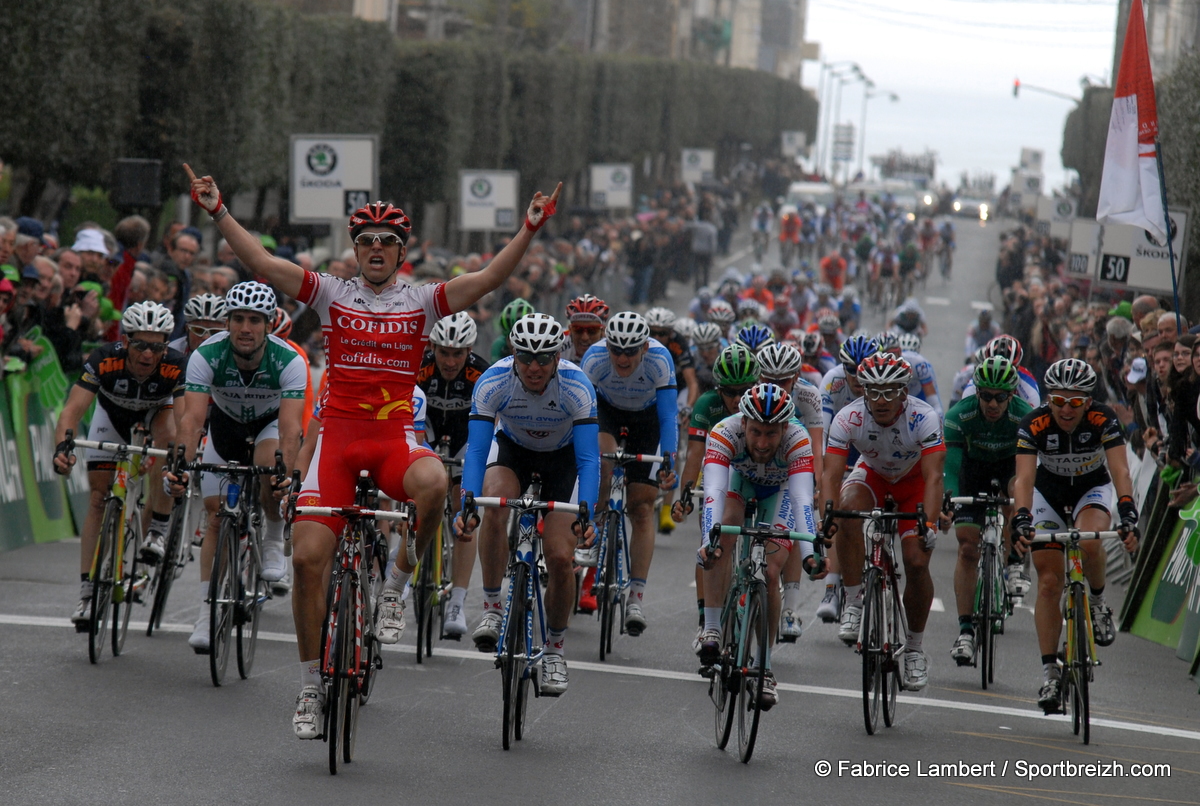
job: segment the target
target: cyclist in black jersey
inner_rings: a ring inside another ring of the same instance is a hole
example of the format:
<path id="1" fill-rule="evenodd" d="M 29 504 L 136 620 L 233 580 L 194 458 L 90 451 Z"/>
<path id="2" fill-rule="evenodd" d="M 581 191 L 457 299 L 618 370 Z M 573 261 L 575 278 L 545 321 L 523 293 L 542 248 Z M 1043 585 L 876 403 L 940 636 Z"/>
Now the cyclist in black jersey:
<path id="1" fill-rule="evenodd" d="M 489 365 L 484 359 L 472 351 L 477 335 L 476 324 L 466 312 L 460 312 L 436 322 L 430 333 L 430 348 L 426 351 L 416 379 L 417 384 L 426 394 L 426 431 L 429 444 L 436 444 L 444 435 L 450 438 L 450 455 L 461 459 L 465 453 L 473 391 L 477 381 Z M 451 597 L 444 628 L 447 635 L 460 636 L 468 630 L 463 607 L 477 552 L 475 541 L 461 542 L 455 544 Z M 453 483 L 448 493 L 452 501 L 460 500 L 461 466 L 451 470 Z"/>
<path id="2" fill-rule="evenodd" d="M 1125 450 L 1123 430 L 1113 409 L 1094 402 L 1090 395 L 1098 380 L 1095 371 L 1081 359 L 1064 359 L 1049 366 L 1044 379 L 1048 403 L 1026 414 L 1018 429 L 1014 501 L 1019 510 L 1011 522 L 1023 551 L 1030 546 L 1029 539 L 1035 531 L 1061 531 L 1072 526 L 1084 531 L 1104 531 L 1111 528 L 1113 490 L 1126 550 L 1136 551 L 1138 511 L 1132 497 L 1133 490 Z M 1062 625 L 1061 599 L 1065 573 L 1062 544 L 1048 543 L 1034 546 L 1033 563 L 1039 575 L 1035 619 L 1044 672 L 1038 703 L 1048 714 L 1060 710 L 1061 676 L 1056 657 Z M 1100 540 L 1086 540 L 1081 543 L 1085 554 L 1084 573 L 1088 580 L 1094 638 L 1097 645 L 1108 646 L 1115 638 L 1111 613 L 1104 599 L 1106 552 Z"/>
<path id="3" fill-rule="evenodd" d="M 173 315 L 163 306 L 149 301 L 130 305 L 123 314 L 121 340 L 94 350 L 85 363 L 83 374 L 71 390 L 56 427 L 55 472 L 67 476 L 77 460 L 67 449 L 66 431 L 78 432 L 79 423 L 93 402 L 97 401 L 87 436 L 92 440 L 130 444 L 135 424 L 147 426 L 155 445 L 165 447 L 174 440 L 183 406 L 174 407 L 174 402 L 184 394 L 184 355 L 168 348 L 166 342 L 175 325 Z M 115 455 L 89 449 L 87 466 L 90 495 L 89 506 L 81 532 L 80 566 L 81 576 L 81 601 L 71 618 L 77 629 L 86 628 L 92 590 L 89 575 L 102 520 L 104 504 L 116 468 Z M 152 518 L 141 560 L 154 564 L 165 554 L 164 538 L 169 522 L 172 502 L 161 484 L 147 484 Z"/>

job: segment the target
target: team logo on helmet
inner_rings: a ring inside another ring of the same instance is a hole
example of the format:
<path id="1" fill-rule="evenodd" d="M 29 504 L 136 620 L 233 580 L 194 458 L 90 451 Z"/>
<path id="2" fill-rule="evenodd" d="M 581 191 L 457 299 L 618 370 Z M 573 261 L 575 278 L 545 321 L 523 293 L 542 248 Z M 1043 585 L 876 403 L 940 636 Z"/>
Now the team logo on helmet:
<path id="1" fill-rule="evenodd" d="M 306 156 L 306 162 L 311 172 L 318 176 L 327 176 L 335 170 L 338 161 L 337 152 L 332 146 L 326 143 L 317 143 L 310 148 Z"/>

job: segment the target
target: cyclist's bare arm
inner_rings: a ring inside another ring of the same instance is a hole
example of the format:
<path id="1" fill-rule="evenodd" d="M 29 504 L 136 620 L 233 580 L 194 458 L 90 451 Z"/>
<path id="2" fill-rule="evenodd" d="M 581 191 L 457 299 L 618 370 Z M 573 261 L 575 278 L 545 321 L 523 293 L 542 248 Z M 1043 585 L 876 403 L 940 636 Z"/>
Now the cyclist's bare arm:
<path id="1" fill-rule="evenodd" d="M 945 451 L 940 450 L 925 454 L 921 459 L 920 465 L 925 487 L 924 508 L 927 518 L 935 513 L 939 513 L 937 517 L 937 528 L 944 529 L 949 527 L 949 520 L 941 512 L 944 484 L 944 469 Z"/>
<path id="2" fill-rule="evenodd" d="M 1105 453 L 1109 472 L 1118 498 L 1125 496 L 1133 497 L 1133 490 L 1126 452 L 1124 444 L 1107 449 Z"/>
<path id="3" fill-rule="evenodd" d="M 60 444 L 65 440 L 67 430 L 72 430 L 78 436 L 78 423 L 95 398 L 95 394 L 75 384 L 71 389 L 69 396 L 59 417 L 55 431 L 55 445 Z M 66 473 L 74 463 L 73 456 L 54 456 L 54 462 L 61 472 Z"/>
<path id="4" fill-rule="evenodd" d="M 185 451 L 185 460 L 190 462 L 195 460 L 204 426 L 210 397 L 207 393 L 189 391 L 185 393 L 184 413 L 178 433 L 178 438 Z"/>
<path id="5" fill-rule="evenodd" d="M 832 500 L 834 509 L 840 508 L 841 481 L 844 474 L 846 463 L 846 456 L 836 453 L 826 452 L 823 458 L 823 475 L 820 486 L 823 497 L 828 500 Z M 819 507 L 822 513 L 824 508 Z"/>
<path id="6" fill-rule="evenodd" d="M 484 296 L 499 288 L 510 276 L 527 250 L 534 233 L 525 224 L 503 250 L 484 268 L 477 272 L 460 275 L 446 283 L 445 289 L 448 306 L 452 313 L 467 309 Z M 549 198 L 537 191 L 530 206 L 529 220 L 534 220 L 535 210 L 539 219 L 548 205 L 557 203 L 562 187 L 560 182 Z"/>
<path id="7" fill-rule="evenodd" d="M 279 445 L 288 476 L 295 467 L 300 449 L 305 403 L 303 399 L 284 398 L 280 402 L 278 422 L 279 440 Z"/>
<path id="8" fill-rule="evenodd" d="M 696 374 L 695 369 L 691 367 L 686 367 L 681 372 L 688 390 L 687 399 L 687 407 L 693 407 L 700 394 L 700 389 Z"/>
<path id="9" fill-rule="evenodd" d="M 1023 508 L 1028 510 L 1032 510 L 1032 505 L 1037 462 L 1037 457 L 1033 454 L 1019 454 L 1015 457 L 1016 463 L 1015 467 L 1014 506 L 1019 509 Z"/>
<path id="10" fill-rule="evenodd" d="M 243 265 L 254 274 L 263 277 L 278 290 L 292 298 L 299 293 L 305 272 L 300 266 L 269 254 L 259 241 L 229 215 L 225 215 L 215 222 L 218 229 Z M 188 164 L 183 165 L 191 183 L 191 191 L 206 209 L 212 207 L 215 214 L 220 192 L 211 176 L 197 177 Z"/>

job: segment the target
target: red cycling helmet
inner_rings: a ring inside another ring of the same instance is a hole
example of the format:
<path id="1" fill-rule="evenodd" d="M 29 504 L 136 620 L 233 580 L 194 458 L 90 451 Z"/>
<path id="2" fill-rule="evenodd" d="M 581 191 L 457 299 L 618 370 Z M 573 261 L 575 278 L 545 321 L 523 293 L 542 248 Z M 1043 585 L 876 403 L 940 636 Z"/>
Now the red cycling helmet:
<path id="1" fill-rule="evenodd" d="M 567 303 L 566 310 L 569 322 L 595 322 L 601 324 L 605 323 L 610 313 L 610 308 L 602 299 L 590 294 L 584 294 Z"/>
<path id="2" fill-rule="evenodd" d="M 385 227 L 393 230 L 400 236 L 402 244 L 406 244 L 411 233 L 412 227 L 410 220 L 403 210 L 386 202 L 379 201 L 362 206 L 350 217 L 348 226 L 350 235 L 353 240 L 365 227 Z"/>

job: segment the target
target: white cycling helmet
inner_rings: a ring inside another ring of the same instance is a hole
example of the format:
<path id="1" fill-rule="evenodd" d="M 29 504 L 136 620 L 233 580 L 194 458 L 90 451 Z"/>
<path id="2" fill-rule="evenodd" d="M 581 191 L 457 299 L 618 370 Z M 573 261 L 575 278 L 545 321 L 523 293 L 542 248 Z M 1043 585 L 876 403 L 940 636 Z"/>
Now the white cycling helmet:
<path id="1" fill-rule="evenodd" d="M 429 337 L 430 342 L 434 345 L 452 349 L 470 348 L 475 344 L 477 336 L 477 326 L 473 319 L 465 312 L 459 312 L 438 320 L 431 330 Z"/>
<path id="2" fill-rule="evenodd" d="M 732 324 L 736 318 L 736 314 L 733 308 L 728 302 L 723 299 L 714 299 L 711 303 L 706 315 L 710 321 L 728 326 Z"/>
<path id="3" fill-rule="evenodd" d="M 807 332 L 802 338 L 801 344 L 804 355 L 818 355 L 822 349 L 823 343 L 822 335 L 818 332 Z"/>
<path id="4" fill-rule="evenodd" d="M 146 301 L 135 303 L 128 306 L 122 315 L 122 328 L 125 334 L 130 335 L 141 332 L 170 334 L 174 329 L 175 324 L 173 315 L 169 309 L 156 302 Z"/>
<path id="5" fill-rule="evenodd" d="M 878 333 L 874 338 L 878 352 L 888 352 L 901 349 L 898 335 L 893 331 L 888 330 Z"/>
<path id="6" fill-rule="evenodd" d="M 1090 394 L 1097 384 L 1098 378 L 1096 372 L 1086 361 L 1072 358 L 1057 361 L 1050 365 L 1044 376 L 1043 385 L 1048 390 L 1085 392 Z"/>
<path id="7" fill-rule="evenodd" d="M 790 344 L 775 342 L 763 347 L 757 354 L 763 378 L 778 379 L 795 376 L 802 370 L 803 360 L 801 353 Z"/>
<path id="8" fill-rule="evenodd" d="M 204 293 L 191 298 L 186 302 L 183 312 L 185 321 L 189 323 L 199 320 L 206 321 L 224 321 L 226 317 L 226 305 L 224 299 L 216 294 Z"/>
<path id="9" fill-rule="evenodd" d="M 903 351 L 919 352 L 922 343 L 919 334 L 905 332 L 898 335 L 898 340 L 900 347 Z"/>
<path id="10" fill-rule="evenodd" d="M 649 326 L 645 318 L 633 311 L 623 311 L 612 317 L 605 326 L 605 338 L 607 343 L 619 348 L 627 349 L 641 346 L 647 342 L 650 336 Z"/>
<path id="11" fill-rule="evenodd" d="M 739 301 L 737 308 L 737 315 L 743 319 L 751 317 L 760 320 L 763 318 L 762 313 L 762 307 L 755 299 L 747 298 Z"/>
<path id="12" fill-rule="evenodd" d="M 674 324 L 674 330 L 683 337 L 690 340 L 693 336 L 696 325 L 695 320 L 690 318 L 678 318 Z"/>
<path id="13" fill-rule="evenodd" d="M 700 347 L 719 344 L 722 337 L 722 328 L 714 322 L 707 322 L 696 325 L 692 334 L 692 339 L 696 346 Z"/>
<path id="14" fill-rule="evenodd" d="M 248 281 L 234 285 L 227 293 L 225 300 L 227 317 L 236 311 L 249 311 L 262 314 L 268 322 L 273 321 L 277 305 L 275 293 L 269 286 L 255 281 Z"/>
<path id="15" fill-rule="evenodd" d="M 534 313 L 522 317 L 515 322 L 510 332 L 509 339 L 514 352 L 545 353 L 556 353 L 561 349 L 564 331 L 561 325 L 550 314 Z"/>
<path id="16" fill-rule="evenodd" d="M 646 312 L 644 317 L 649 327 L 654 328 L 669 328 L 674 326 L 677 318 L 674 312 L 664 307 L 653 307 Z"/>

